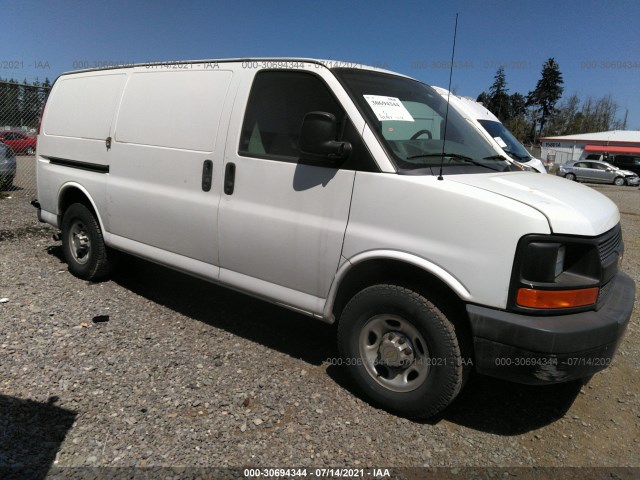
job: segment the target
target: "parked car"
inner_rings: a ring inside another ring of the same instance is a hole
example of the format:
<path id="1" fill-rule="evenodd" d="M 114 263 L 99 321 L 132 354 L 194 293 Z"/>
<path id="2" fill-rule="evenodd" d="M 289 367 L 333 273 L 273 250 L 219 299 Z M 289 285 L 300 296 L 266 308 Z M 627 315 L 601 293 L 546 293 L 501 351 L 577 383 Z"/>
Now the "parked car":
<path id="1" fill-rule="evenodd" d="M 15 154 L 10 146 L 0 142 L 0 190 L 9 190 L 13 187 L 13 183 L 16 172 L 16 161 Z"/>
<path id="2" fill-rule="evenodd" d="M 35 154 L 37 141 L 37 136 L 30 136 L 18 131 L 0 131 L 0 140 L 11 147 L 16 154 L 20 155 L 24 154 L 29 155 Z"/>
<path id="3" fill-rule="evenodd" d="M 624 154 L 589 153 L 584 160 L 597 160 L 604 161 L 622 169 L 628 170 L 640 175 L 640 155 Z"/>
<path id="4" fill-rule="evenodd" d="M 71 273 L 88 281 L 109 275 L 113 248 L 258 297 L 337 326 L 338 357 L 331 360 L 344 367 L 363 395 L 378 405 L 411 418 L 433 416 L 454 400 L 471 371 L 529 384 L 549 384 L 587 377 L 608 366 L 624 333 L 634 305 L 635 281 L 618 269 L 623 248 L 619 209 L 596 190 L 552 176 L 526 171 L 510 157 L 430 86 L 402 75 L 365 66 L 345 68 L 310 59 L 248 59 L 137 66 L 62 74 L 54 83 L 43 113 L 38 146 L 38 219 L 61 229 L 62 249 Z"/>
<path id="5" fill-rule="evenodd" d="M 638 185 L 640 181 L 638 174 L 627 170 L 622 170 L 604 161 L 588 160 L 584 160 L 560 165 L 557 175 L 573 181 L 580 181 L 596 183 L 611 183 L 619 186 L 626 185 Z"/>

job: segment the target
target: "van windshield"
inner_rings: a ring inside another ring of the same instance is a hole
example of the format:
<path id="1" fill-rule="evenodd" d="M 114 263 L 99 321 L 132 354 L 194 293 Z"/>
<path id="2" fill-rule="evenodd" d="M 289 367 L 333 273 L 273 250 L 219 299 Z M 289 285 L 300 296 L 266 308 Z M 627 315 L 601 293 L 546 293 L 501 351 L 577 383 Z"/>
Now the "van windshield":
<path id="1" fill-rule="evenodd" d="M 498 143 L 503 149 L 517 161 L 529 161 L 532 157 L 525 148 L 502 123 L 490 120 L 478 120 L 483 127 Z"/>
<path id="2" fill-rule="evenodd" d="M 394 163 L 400 173 L 435 174 L 434 170 L 442 164 L 445 173 L 485 173 L 491 171 L 503 171 L 512 169 L 512 164 L 498 154 L 484 138 L 453 108 L 449 107 L 445 138 L 445 122 L 447 102 L 432 88 L 415 80 L 395 75 L 356 69 L 332 69 L 351 96 Z"/>

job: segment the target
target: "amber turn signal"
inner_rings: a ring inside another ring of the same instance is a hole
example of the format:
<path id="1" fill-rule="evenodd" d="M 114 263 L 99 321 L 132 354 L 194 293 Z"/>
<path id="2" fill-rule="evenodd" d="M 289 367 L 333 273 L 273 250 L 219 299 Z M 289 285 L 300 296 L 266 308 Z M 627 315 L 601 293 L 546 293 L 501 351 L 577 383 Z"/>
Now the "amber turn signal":
<path id="1" fill-rule="evenodd" d="M 579 307 L 595 304 L 598 298 L 599 288 L 594 288 L 567 290 L 541 290 L 524 288 L 520 288 L 517 294 L 516 301 L 519 306 L 524 307 L 542 309 L 553 309 Z"/>

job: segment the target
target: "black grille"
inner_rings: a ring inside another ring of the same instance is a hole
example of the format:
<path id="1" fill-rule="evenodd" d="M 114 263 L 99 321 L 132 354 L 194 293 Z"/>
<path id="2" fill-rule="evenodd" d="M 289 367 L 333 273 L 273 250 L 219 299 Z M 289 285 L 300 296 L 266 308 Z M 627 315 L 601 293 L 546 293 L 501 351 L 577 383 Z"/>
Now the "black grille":
<path id="1" fill-rule="evenodd" d="M 598 250 L 601 262 L 603 265 L 608 263 L 613 255 L 615 255 L 618 251 L 622 241 L 622 235 L 620 225 L 617 225 L 615 228 L 604 234 L 602 239 L 599 240 L 598 245 Z"/>
<path id="2" fill-rule="evenodd" d="M 599 307 L 605 303 L 608 297 L 611 292 L 611 288 L 615 282 L 612 280 L 600 287 L 600 288 L 596 304 L 598 309 Z"/>

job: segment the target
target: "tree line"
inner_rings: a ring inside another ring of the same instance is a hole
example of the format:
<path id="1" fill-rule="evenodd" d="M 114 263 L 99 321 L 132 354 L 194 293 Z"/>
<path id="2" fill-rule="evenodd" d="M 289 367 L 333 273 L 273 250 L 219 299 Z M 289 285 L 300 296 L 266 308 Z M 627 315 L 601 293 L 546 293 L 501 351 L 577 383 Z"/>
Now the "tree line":
<path id="1" fill-rule="evenodd" d="M 37 127 L 39 116 L 42 106 L 51 87 L 51 83 L 47 77 L 42 83 L 37 79 L 33 82 L 27 82 L 26 79 L 21 83 L 14 79 L 6 79 L 0 78 L 0 127 L 8 126 L 15 127 L 28 127 L 33 128 Z"/>
<path id="2" fill-rule="evenodd" d="M 499 67 L 494 77 L 494 81 L 488 92 L 483 92 L 477 97 L 477 101 L 482 103 L 520 140 L 527 143 L 536 143 L 541 136 L 556 136 L 604 131 L 627 128 L 627 113 L 622 120 L 618 116 L 620 107 L 610 94 L 599 98 L 587 97 L 582 101 L 576 93 L 561 101 L 564 90 L 564 81 L 558 65 L 554 58 L 549 58 L 542 66 L 541 77 L 533 90 L 524 95 L 520 93 L 509 94 L 504 67 Z"/>

